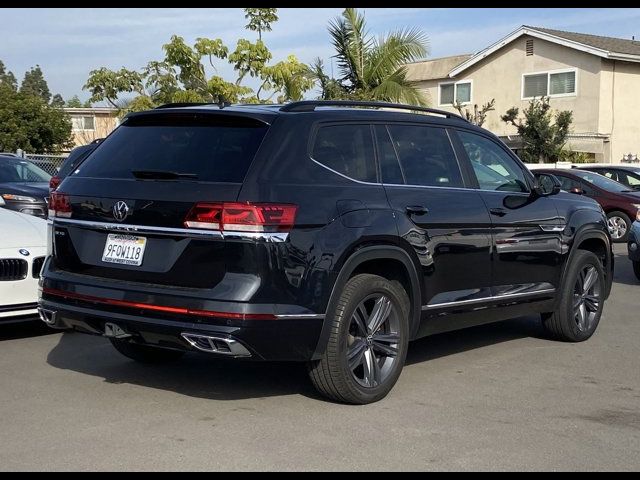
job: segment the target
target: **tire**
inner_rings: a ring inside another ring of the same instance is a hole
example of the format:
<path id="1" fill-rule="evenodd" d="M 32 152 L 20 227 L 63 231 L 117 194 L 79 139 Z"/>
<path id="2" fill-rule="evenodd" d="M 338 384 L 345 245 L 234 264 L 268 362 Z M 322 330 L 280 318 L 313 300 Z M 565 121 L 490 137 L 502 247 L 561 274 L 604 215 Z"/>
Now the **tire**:
<path id="1" fill-rule="evenodd" d="M 611 233 L 612 239 L 615 243 L 619 243 L 626 242 L 629 236 L 632 224 L 629 216 L 623 212 L 619 211 L 614 211 L 607 214 L 609 232 Z"/>
<path id="2" fill-rule="evenodd" d="M 151 364 L 165 363 L 178 360 L 183 356 L 185 352 L 157 347 L 139 344 L 131 342 L 125 339 L 110 338 L 109 339 L 116 350 L 121 354 L 140 363 Z"/>
<path id="3" fill-rule="evenodd" d="M 318 392 L 329 399 L 350 404 L 366 404 L 378 401 L 386 396 L 398 380 L 405 362 L 408 345 L 410 304 L 408 295 L 400 283 L 373 274 L 359 274 L 348 280 L 333 312 L 328 312 L 326 321 L 331 322 L 328 344 L 321 360 L 309 362 L 308 369 L 311 380 Z M 383 318 L 381 328 L 373 330 L 368 326 L 374 323 L 374 318 Z M 374 316 L 374 309 L 387 315 Z"/>
<path id="4" fill-rule="evenodd" d="M 639 281 L 640 279 L 640 261 L 634 261 L 633 264 L 633 269 L 636 276 Z"/>
<path id="5" fill-rule="evenodd" d="M 605 290 L 605 279 L 604 270 L 599 258 L 592 252 L 584 250 L 578 250 L 568 270 L 560 292 L 561 298 L 556 311 L 542 316 L 544 329 L 558 340 L 570 342 L 579 342 L 584 341 L 591 337 L 597 328 L 603 311 Z M 584 288 L 587 281 L 593 286 L 585 293 Z"/>

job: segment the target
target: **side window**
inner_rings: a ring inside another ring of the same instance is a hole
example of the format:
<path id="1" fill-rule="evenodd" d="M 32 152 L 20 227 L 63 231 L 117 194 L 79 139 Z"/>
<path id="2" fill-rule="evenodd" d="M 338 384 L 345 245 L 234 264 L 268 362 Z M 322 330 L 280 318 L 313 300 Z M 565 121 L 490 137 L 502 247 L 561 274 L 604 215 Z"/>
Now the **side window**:
<path id="1" fill-rule="evenodd" d="M 335 171 L 352 179 L 368 182 L 377 182 L 377 177 L 373 149 L 373 143 L 370 125 L 331 125 L 319 128 L 313 146 L 311 155 L 314 160 Z"/>
<path id="2" fill-rule="evenodd" d="M 608 170 L 597 170 L 596 173 L 597 173 L 611 179 L 615 181 L 619 181 L 617 172 L 612 171 Z"/>
<path id="3" fill-rule="evenodd" d="M 376 125 L 375 127 L 378 149 L 378 155 L 380 166 L 382 182 L 389 184 L 405 184 L 405 180 L 393 145 L 386 126 L 382 125 Z"/>
<path id="4" fill-rule="evenodd" d="M 463 182 L 459 166 L 449 138 L 444 129 L 435 127 L 408 125 L 389 125 L 389 131 L 400 162 L 401 169 L 407 184 L 411 185 L 449 187 L 463 187 Z"/>
<path id="5" fill-rule="evenodd" d="M 485 137 L 472 133 L 458 130 L 458 135 L 470 160 L 481 189 L 510 192 L 525 192 L 529 191 L 524 173 L 514 159 L 498 145 Z"/>
<path id="6" fill-rule="evenodd" d="M 627 173 L 625 173 L 626 181 L 627 182 L 621 182 L 630 186 L 637 187 L 635 186 L 640 186 L 640 178 L 637 176 Z"/>
<path id="7" fill-rule="evenodd" d="M 573 188 L 577 186 L 577 183 L 573 180 L 567 177 L 559 175 L 556 175 L 561 184 L 561 189 L 568 192 Z"/>

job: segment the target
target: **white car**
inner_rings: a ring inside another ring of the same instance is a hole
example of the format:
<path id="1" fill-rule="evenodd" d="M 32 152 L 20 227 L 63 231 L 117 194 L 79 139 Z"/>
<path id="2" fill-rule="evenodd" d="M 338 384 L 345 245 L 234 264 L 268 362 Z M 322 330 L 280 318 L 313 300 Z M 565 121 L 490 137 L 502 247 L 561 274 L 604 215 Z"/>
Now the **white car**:
<path id="1" fill-rule="evenodd" d="M 47 221 L 37 217 L 0 208 L 0 324 L 12 323 L 37 319 L 38 279 L 47 251 Z"/>

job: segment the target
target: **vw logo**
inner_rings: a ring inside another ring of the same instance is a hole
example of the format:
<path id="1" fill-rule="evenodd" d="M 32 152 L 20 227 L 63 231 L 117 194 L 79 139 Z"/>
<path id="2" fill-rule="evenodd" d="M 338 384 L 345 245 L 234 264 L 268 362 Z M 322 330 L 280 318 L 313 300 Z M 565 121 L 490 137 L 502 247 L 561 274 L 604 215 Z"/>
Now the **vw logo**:
<path id="1" fill-rule="evenodd" d="M 123 201 L 119 201 L 112 207 L 112 212 L 115 219 L 120 222 L 124 221 L 128 215 L 129 211 L 129 206 Z"/>
<path id="2" fill-rule="evenodd" d="M 30 254 L 30 252 L 28 250 L 24 249 L 19 249 L 19 251 L 18 251 L 21 255 L 25 256 L 29 256 Z"/>

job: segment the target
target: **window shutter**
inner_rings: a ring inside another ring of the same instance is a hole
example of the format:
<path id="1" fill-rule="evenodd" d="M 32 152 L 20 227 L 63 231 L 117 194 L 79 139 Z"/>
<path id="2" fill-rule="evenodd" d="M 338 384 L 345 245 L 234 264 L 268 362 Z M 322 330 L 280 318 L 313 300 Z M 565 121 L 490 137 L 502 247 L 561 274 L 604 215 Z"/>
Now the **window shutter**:
<path id="1" fill-rule="evenodd" d="M 529 75 L 524 77 L 524 98 L 541 97 L 547 95 L 547 74 Z"/>

